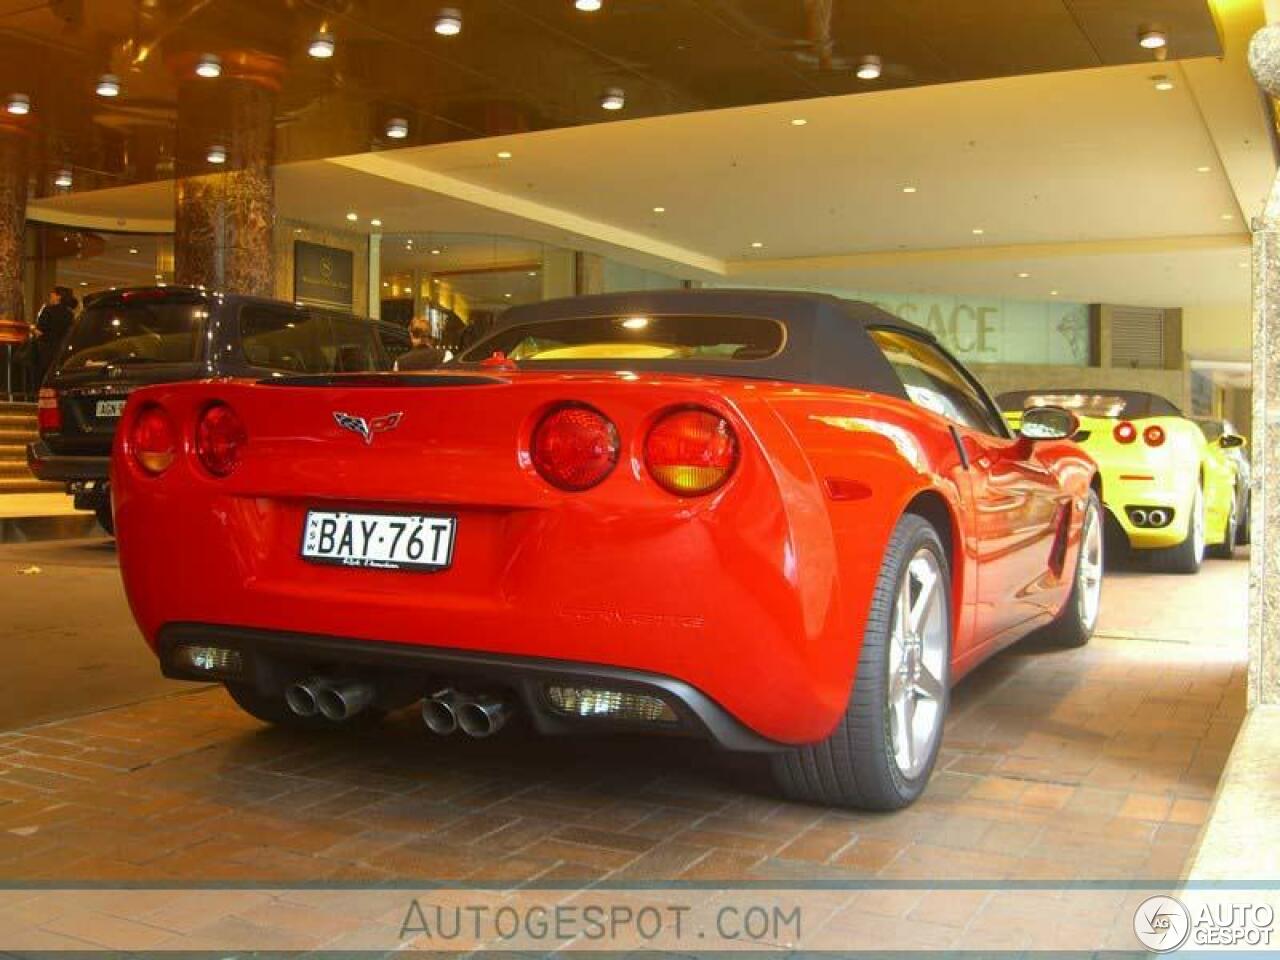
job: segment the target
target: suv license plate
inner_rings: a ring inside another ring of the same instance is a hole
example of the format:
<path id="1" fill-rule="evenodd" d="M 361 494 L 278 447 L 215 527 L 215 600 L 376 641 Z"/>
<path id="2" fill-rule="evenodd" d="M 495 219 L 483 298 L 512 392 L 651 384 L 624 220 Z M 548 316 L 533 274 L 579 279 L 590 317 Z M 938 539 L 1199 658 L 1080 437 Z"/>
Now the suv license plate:
<path id="1" fill-rule="evenodd" d="M 370 569 L 431 571 L 445 569 L 451 564 L 456 528 L 456 518 L 426 515 L 367 513 L 311 510 L 307 513 L 300 556 L 311 562 Z"/>
<path id="2" fill-rule="evenodd" d="M 95 409 L 95 415 L 99 418 L 119 418 L 122 414 L 124 408 L 127 401 L 124 399 L 117 399 L 113 400 L 98 400 Z"/>

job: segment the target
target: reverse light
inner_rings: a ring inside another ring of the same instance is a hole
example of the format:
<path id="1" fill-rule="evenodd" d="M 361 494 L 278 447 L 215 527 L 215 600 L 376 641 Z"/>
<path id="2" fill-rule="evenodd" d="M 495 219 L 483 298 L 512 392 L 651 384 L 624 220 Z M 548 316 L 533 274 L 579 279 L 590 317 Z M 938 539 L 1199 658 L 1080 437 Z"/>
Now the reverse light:
<path id="1" fill-rule="evenodd" d="M 663 723 L 675 723 L 679 720 L 670 705 L 660 698 L 649 695 L 616 690 L 553 685 L 546 688 L 547 696 L 552 706 L 557 712 L 572 716 L 616 719 Z"/>
<path id="2" fill-rule="evenodd" d="M 602 482 L 614 468 L 619 456 L 620 444 L 617 429 L 609 419 L 594 409 L 577 405 L 560 407 L 548 414 L 535 428 L 531 448 L 532 462 L 540 475 L 551 484 L 561 489 L 572 491 L 586 490 Z"/>
<path id="3" fill-rule="evenodd" d="M 170 467 L 175 460 L 178 444 L 177 430 L 170 416 L 159 406 L 151 405 L 139 412 L 132 425 L 130 433 L 130 445 L 134 459 L 145 472 L 155 475 L 162 473 Z"/>
<path id="4" fill-rule="evenodd" d="M 195 440 L 196 454 L 202 465 L 212 476 L 221 477 L 229 475 L 239 463 L 241 452 L 247 440 L 247 434 L 240 419 L 228 405 L 218 403 L 206 408 L 197 425 Z"/>
<path id="5" fill-rule="evenodd" d="M 735 468 L 738 458 L 738 442 L 732 427 L 724 417 L 706 409 L 680 409 L 664 415 L 651 429 L 645 443 L 645 461 L 647 469 L 656 482 L 670 493 L 683 496 L 703 495 L 713 491 L 725 483 Z"/>
<path id="6" fill-rule="evenodd" d="M 37 426 L 40 433 L 59 433 L 62 428 L 62 416 L 57 392 L 53 389 L 45 387 L 38 390 L 37 407 Z"/>
<path id="7" fill-rule="evenodd" d="M 1144 441 L 1148 446 L 1155 447 L 1159 447 L 1165 442 L 1166 434 L 1162 427 L 1154 424 L 1147 427 L 1143 432 L 1143 437 Z"/>
<path id="8" fill-rule="evenodd" d="M 1134 442 L 1137 437 L 1137 430 L 1133 423 L 1126 421 L 1121 421 L 1113 428 L 1113 437 L 1117 443 L 1124 444 L 1129 444 Z"/>

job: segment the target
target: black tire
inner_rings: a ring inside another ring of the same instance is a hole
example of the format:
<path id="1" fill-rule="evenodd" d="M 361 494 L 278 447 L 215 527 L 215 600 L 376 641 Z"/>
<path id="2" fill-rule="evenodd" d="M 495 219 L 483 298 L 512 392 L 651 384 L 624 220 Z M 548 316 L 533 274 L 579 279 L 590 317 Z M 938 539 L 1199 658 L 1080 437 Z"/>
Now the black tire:
<path id="1" fill-rule="evenodd" d="M 264 695 L 251 685 L 226 681 L 224 685 L 231 697 L 240 708 L 255 718 L 267 724 L 305 730 L 333 730 L 375 723 L 385 715 L 384 711 L 374 707 L 368 708 L 355 717 L 345 722 L 331 721 L 319 714 L 307 717 L 296 714 L 288 706 L 283 696 L 273 697 Z"/>
<path id="2" fill-rule="evenodd" d="M 773 756 L 772 763 L 776 783 L 788 798 L 828 805 L 882 811 L 896 810 L 908 806 L 922 794 L 936 761 L 948 706 L 952 638 L 950 573 L 946 553 L 937 532 L 929 522 L 915 514 L 905 514 L 896 526 L 886 549 L 866 625 L 854 686 L 844 715 L 827 739 Z M 932 553 L 939 569 L 946 644 L 942 662 L 936 732 L 921 771 L 912 778 L 905 777 L 894 755 L 888 698 L 890 647 L 896 599 L 910 560 L 923 549 Z"/>
<path id="3" fill-rule="evenodd" d="M 1248 545 L 1251 541 L 1251 495 L 1247 487 L 1243 493 L 1244 506 L 1241 511 L 1236 541 L 1238 545 Z"/>
<path id="4" fill-rule="evenodd" d="M 1153 559 L 1158 569 L 1164 572 L 1188 575 L 1198 574 L 1204 558 L 1204 548 L 1197 546 L 1194 535 L 1189 524 L 1187 536 L 1181 543 L 1174 547 L 1153 551 Z M 1197 489 L 1198 506 L 1202 513 L 1203 524 L 1203 491 Z M 1197 509 L 1194 503 L 1192 510 Z"/>
<path id="5" fill-rule="evenodd" d="M 1226 527 L 1224 542 L 1207 547 L 1207 553 L 1211 556 L 1221 559 L 1230 559 L 1234 556 L 1239 532 L 1238 505 L 1234 493 L 1231 508 Z"/>
<path id="6" fill-rule="evenodd" d="M 1092 623 L 1088 620 L 1081 602 L 1082 591 L 1087 588 L 1082 578 L 1084 555 L 1089 533 L 1087 525 L 1093 523 L 1101 526 L 1103 522 L 1103 510 L 1096 491 L 1091 490 L 1086 504 L 1080 540 L 1080 552 L 1077 558 L 1072 588 L 1064 608 L 1053 622 L 1043 629 L 1042 635 L 1053 643 L 1065 647 L 1081 647 L 1088 643 L 1096 629 L 1097 615 L 1095 611 Z M 1099 560 L 1103 561 L 1105 548 L 1099 537 Z"/>
<path id="7" fill-rule="evenodd" d="M 115 535 L 113 515 L 109 499 L 107 502 L 99 503 L 94 509 L 95 516 L 100 527 L 110 536 Z"/>

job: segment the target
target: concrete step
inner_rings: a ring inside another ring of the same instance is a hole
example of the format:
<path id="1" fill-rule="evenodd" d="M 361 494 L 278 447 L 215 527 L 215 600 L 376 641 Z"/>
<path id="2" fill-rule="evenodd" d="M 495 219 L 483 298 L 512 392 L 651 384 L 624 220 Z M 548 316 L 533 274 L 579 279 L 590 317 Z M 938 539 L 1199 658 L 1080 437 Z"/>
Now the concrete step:
<path id="1" fill-rule="evenodd" d="M 36 403 L 23 401 L 0 401 L 0 415 L 15 414 L 29 414 L 34 416 L 37 408 Z"/>
<path id="2" fill-rule="evenodd" d="M 10 493 L 51 493 L 62 492 L 65 488 L 63 484 L 54 482 L 42 482 L 28 474 L 24 476 L 0 476 L 0 495 Z"/>
<path id="3" fill-rule="evenodd" d="M 33 429 L 0 427 L 0 444 L 8 445 L 15 444 L 25 444 L 38 438 L 38 432 Z"/>
<path id="4" fill-rule="evenodd" d="M 35 413 L 0 413 L 0 429 L 5 428 L 26 428 L 35 429 L 37 425 L 37 419 Z"/>
<path id="5" fill-rule="evenodd" d="M 26 462 L 26 446 L 22 443 L 13 443 L 0 441 L 0 462 L 15 461 Z"/>
<path id="6" fill-rule="evenodd" d="M 23 477 L 34 478 L 30 471 L 25 459 L 19 460 L 0 460 L 0 478 L 7 477 Z"/>

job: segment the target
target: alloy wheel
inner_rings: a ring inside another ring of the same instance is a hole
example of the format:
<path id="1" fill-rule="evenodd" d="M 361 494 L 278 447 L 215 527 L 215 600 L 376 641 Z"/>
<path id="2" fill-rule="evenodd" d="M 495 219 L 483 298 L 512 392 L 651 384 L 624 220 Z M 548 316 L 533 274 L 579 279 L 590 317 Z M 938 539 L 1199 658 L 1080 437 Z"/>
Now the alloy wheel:
<path id="1" fill-rule="evenodd" d="M 1090 500 L 1083 521 L 1081 551 L 1077 567 L 1077 597 L 1079 620 L 1087 631 L 1092 631 L 1099 613 L 1103 572 L 1103 543 L 1102 526 L 1096 501 Z"/>
<path id="2" fill-rule="evenodd" d="M 903 776 L 912 780 L 922 773 L 932 756 L 934 743 L 940 731 L 946 692 L 944 685 L 948 652 L 948 612 L 945 608 L 945 588 L 938 559 L 931 549 L 921 547 L 912 557 L 904 571 L 895 602 L 889 655 L 888 718 L 894 760 Z"/>

